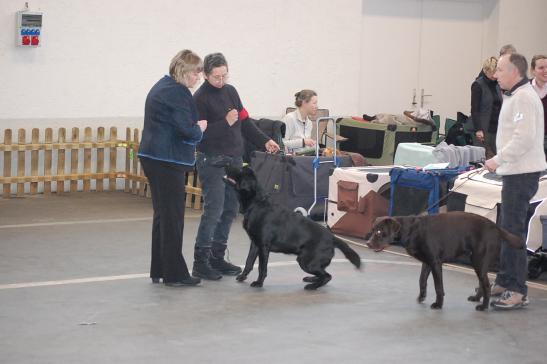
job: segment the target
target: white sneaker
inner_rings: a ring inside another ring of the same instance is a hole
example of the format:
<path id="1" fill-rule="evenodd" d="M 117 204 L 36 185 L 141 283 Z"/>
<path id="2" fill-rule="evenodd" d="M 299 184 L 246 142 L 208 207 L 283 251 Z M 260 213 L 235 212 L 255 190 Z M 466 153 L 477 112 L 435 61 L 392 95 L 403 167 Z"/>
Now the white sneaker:
<path id="1" fill-rule="evenodd" d="M 501 296 L 498 300 L 493 301 L 491 304 L 494 308 L 507 310 L 525 307 L 529 304 L 528 297 L 520 293 L 506 290 Z"/>

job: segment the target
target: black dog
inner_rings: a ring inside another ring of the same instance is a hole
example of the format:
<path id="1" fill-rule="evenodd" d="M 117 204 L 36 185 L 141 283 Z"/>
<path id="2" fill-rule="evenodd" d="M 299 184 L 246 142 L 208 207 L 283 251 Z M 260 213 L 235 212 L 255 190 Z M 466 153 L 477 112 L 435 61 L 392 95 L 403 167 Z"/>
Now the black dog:
<path id="1" fill-rule="evenodd" d="M 399 217 L 386 217 L 377 219 L 372 229 L 372 235 L 367 245 L 378 252 L 396 240 L 400 241 L 410 255 L 422 262 L 422 268 L 419 281 L 420 291 L 417 301 L 422 303 L 426 296 L 427 279 L 431 271 L 433 276 L 436 293 L 436 300 L 431 306 L 432 310 L 442 308 L 444 296 L 444 291 L 442 277 L 442 263 L 453 261 L 459 257 L 470 255 L 472 265 L 479 280 L 479 288 L 476 295 L 468 297 L 468 301 L 478 301 L 484 296 L 483 302 L 475 308 L 481 311 L 488 308 L 490 296 L 490 286 L 487 274 L 490 261 L 499 255 L 500 245 L 500 239 L 504 239 L 515 248 L 524 248 L 524 243 L 520 238 L 500 228 L 486 218 L 475 214 L 460 212 L 449 212 L 435 215 Z"/>
<path id="2" fill-rule="evenodd" d="M 333 235 L 330 231 L 299 214 L 292 211 L 285 207 L 272 203 L 262 190 L 252 169 L 245 167 L 241 169 L 226 166 L 226 173 L 225 182 L 233 186 L 238 193 L 241 211 L 244 215 L 243 225 L 251 240 L 251 244 L 245 267 L 241 274 L 237 277 L 237 281 L 244 281 L 251 270 L 258 255 L 259 261 L 259 278 L 250 285 L 254 287 L 261 287 L 267 275 L 267 264 L 270 251 L 297 255 L 297 261 L 302 269 L 313 276 L 304 278 L 304 282 L 310 282 L 304 289 L 312 290 L 322 286 L 331 280 L 331 275 L 324 270 L 330 263 L 334 255 L 334 247 L 340 249 L 349 261 L 359 269 L 361 262 L 359 255 L 344 242 Z"/>

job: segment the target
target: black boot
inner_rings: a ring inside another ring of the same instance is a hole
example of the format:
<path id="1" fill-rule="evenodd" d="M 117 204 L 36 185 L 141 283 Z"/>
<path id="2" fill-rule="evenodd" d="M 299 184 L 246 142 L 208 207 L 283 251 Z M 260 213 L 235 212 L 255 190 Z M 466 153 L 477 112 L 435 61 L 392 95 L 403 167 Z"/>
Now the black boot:
<path id="1" fill-rule="evenodd" d="M 211 248 L 200 248 L 196 247 L 194 254 L 194 259 L 192 275 L 198 277 L 208 280 L 217 280 L 223 277 L 219 272 L 211 267 Z"/>
<path id="2" fill-rule="evenodd" d="M 212 250 L 212 256 L 210 261 L 212 268 L 224 275 L 237 275 L 241 273 L 242 269 L 238 266 L 232 264 L 224 260 L 226 245 L 224 244 L 214 244 Z"/>

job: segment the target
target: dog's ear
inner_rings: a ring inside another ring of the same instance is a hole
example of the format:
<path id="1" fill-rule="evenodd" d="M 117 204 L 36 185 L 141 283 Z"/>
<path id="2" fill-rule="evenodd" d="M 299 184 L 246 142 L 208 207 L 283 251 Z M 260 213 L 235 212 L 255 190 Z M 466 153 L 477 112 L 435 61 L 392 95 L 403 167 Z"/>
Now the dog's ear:
<path id="1" fill-rule="evenodd" d="M 377 218 L 374 223 L 374 227 L 376 227 L 381 224 L 387 226 L 392 231 L 396 233 L 400 231 L 401 225 L 397 220 L 391 217 L 387 216 L 383 216 Z"/>
<path id="2" fill-rule="evenodd" d="M 251 193 L 256 193 L 256 180 L 252 180 L 245 178 L 240 182 L 238 190 Z"/>
<path id="3" fill-rule="evenodd" d="M 236 168 L 230 165 L 226 165 L 224 168 L 227 175 L 228 176 L 233 178 L 234 177 L 235 177 L 240 173 L 240 169 L 238 168 Z"/>
<path id="4" fill-rule="evenodd" d="M 257 187 L 257 179 L 252 170 L 248 167 L 244 167 L 241 174 L 241 178 L 239 179 L 238 190 L 243 191 L 251 193 L 256 193 Z"/>
<path id="5" fill-rule="evenodd" d="M 376 218 L 373 224 L 373 226 L 376 226 L 382 222 L 388 219 L 390 219 L 390 217 L 388 216 L 383 216 Z"/>
<path id="6" fill-rule="evenodd" d="M 256 178 L 253 169 L 248 165 L 244 165 L 242 168 L 241 172 L 247 175 L 251 175 Z"/>
<path id="7" fill-rule="evenodd" d="M 391 223 L 393 228 L 393 232 L 397 233 L 399 232 L 401 228 L 401 224 L 396 220 L 392 218 L 390 218 L 390 223 Z"/>

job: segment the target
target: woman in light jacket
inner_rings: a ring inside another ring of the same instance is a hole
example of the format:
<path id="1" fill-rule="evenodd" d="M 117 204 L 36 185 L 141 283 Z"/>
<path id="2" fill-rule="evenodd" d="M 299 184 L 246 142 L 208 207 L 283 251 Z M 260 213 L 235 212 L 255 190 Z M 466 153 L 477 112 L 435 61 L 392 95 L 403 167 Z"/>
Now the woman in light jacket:
<path id="1" fill-rule="evenodd" d="M 315 141 L 311 135 L 313 126 L 310 117 L 316 114 L 318 107 L 317 92 L 310 90 L 301 90 L 295 94 L 295 102 L 296 110 L 285 115 L 282 120 L 286 125 L 285 137 L 283 140 L 285 146 L 290 150 L 307 147 L 315 147 Z"/>

